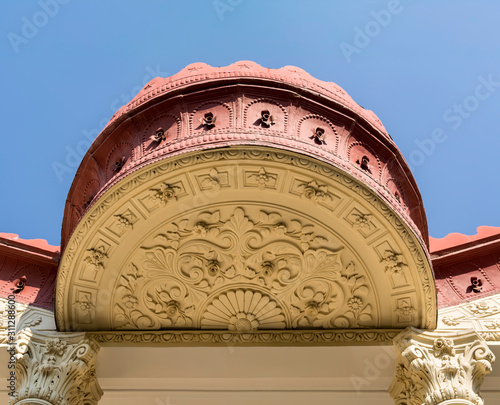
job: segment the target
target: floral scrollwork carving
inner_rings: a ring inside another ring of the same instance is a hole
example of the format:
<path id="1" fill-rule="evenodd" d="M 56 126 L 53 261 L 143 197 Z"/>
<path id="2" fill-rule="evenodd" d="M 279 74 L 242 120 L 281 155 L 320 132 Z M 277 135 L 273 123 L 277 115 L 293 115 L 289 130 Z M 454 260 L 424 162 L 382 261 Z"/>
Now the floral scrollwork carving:
<path id="1" fill-rule="evenodd" d="M 276 328 L 342 328 L 368 326 L 372 320 L 373 305 L 368 281 L 351 260 L 344 268 L 341 259 L 343 246 L 334 241 L 329 241 L 316 226 L 273 212 L 258 211 L 250 215 L 237 206 L 233 211 L 202 212 L 195 218 L 170 223 L 141 247 L 141 252 L 121 276 L 115 299 L 114 323 L 117 328 L 128 329 L 199 328 L 222 327 L 234 330 L 251 330 L 271 327 Z M 245 300 L 255 299 L 264 302 L 267 313 L 253 312 L 242 303 L 241 298 Z M 220 302 L 226 303 L 227 311 L 216 312 Z M 280 316 L 267 318 L 280 309 Z M 231 302 L 237 304 L 228 307 Z"/>

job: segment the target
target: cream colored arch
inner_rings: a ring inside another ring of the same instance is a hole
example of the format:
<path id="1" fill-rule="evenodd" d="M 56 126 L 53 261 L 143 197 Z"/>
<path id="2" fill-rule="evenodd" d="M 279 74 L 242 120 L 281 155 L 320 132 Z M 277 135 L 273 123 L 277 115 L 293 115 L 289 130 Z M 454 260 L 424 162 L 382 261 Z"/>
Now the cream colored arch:
<path id="1" fill-rule="evenodd" d="M 190 331 L 208 341 L 221 341 L 214 338 L 222 333 L 245 333 L 272 339 L 290 330 L 315 331 L 382 329 L 402 329 L 408 326 L 433 329 L 436 324 L 436 296 L 431 265 L 422 242 L 379 195 L 339 169 L 302 155 L 264 147 L 232 147 L 227 149 L 193 152 L 147 165 L 110 188 L 91 208 L 77 226 L 61 259 L 56 292 L 56 320 L 60 330 L 169 330 Z"/>

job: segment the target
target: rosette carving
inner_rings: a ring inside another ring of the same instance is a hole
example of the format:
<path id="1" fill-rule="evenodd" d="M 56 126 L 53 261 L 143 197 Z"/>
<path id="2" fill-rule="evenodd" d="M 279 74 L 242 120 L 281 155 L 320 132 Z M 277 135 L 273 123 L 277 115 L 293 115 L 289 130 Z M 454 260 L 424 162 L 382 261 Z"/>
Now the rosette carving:
<path id="1" fill-rule="evenodd" d="M 341 258 L 344 247 L 335 241 L 330 241 L 317 226 L 303 223 L 297 219 L 284 218 L 280 213 L 261 211 L 248 216 L 241 207 L 228 211 L 202 212 L 194 218 L 170 223 L 141 248 L 141 252 L 121 277 L 114 304 L 114 323 L 116 328 L 131 329 L 205 328 L 239 330 L 306 328 L 340 328 L 369 326 L 373 319 L 370 289 L 366 277 L 357 270 L 353 261 L 344 267 Z M 258 311 L 252 304 L 265 306 Z"/>

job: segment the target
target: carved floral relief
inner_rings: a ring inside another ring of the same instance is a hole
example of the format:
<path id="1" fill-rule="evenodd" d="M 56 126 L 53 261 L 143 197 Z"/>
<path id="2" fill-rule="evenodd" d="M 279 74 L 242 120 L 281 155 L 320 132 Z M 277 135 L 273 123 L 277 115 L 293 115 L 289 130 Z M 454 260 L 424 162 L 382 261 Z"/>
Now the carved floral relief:
<path id="1" fill-rule="evenodd" d="M 343 246 L 336 241 L 328 240 L 323 229 L 294 218 L 286 218 L 275 212 L 259 211 L 249 215 L 240 207 L 202 212 L 195 218 L 170 223 L 143 245 L 121 277 L 114 304 L 114 323 L 116 328 L 129 329 L 199 328 L 208 329 L 224 329 L 236 331 L 251 331 L 259 329 L 314 328 L 347 328 L 369 326 L 373 321 L 373 293 L 366 278 L 353 261 L 342 263 Z"/>

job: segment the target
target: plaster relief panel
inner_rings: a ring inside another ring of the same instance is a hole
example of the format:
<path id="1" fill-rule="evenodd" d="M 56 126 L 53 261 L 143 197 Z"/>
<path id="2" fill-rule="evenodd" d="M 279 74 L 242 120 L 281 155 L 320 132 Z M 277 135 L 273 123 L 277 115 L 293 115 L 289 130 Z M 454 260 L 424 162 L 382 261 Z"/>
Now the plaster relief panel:
<path id="1" fill-rule="evenodd" d="M 188 191 L 185 186 L 185 181 L 178 180 L 173 182 L 168 181 L 160 182 L 151 187 L 148 191 L 142 193 L 138 198 L 138 200 L 145 209 L 150 213 L 160 208 L 176 202 L 181 198 L 189 195 Z"/>
<path id="2" fill-rule="evenodd" d="M 415 323 L 415 318 L 419 312 L 416 309 L 416 299 L 415 294 L 409 295 L 405 294 L 392 297 L 393 303 L 395 322 L 402 327 L 411 325 Z"/>
<path id="3" fill-rule="evenodd" d="M 477 331 L 485 340 L 496 342 L 500 341 L 500 295 L 497 294 L 486 298 L 483 298 L 451 307 L 441 309 L 439 312 L 439 321 L 438 328 L 443 330 L 458 331 L 473 329 Z"/>
<path id="4" fill-rule="evenodd" d="M 244 127 L 268 129 L 274 131 L 287 132 L 288 115 L 284 106 L 275 101 L 267 99 L 259 99 L 253 101 L 246 106 L 244 112 Z"/>
<path id="5" fill-rule="evenodd" d="M 194 174 L 198 188 L 202 191 L 206 191 L 211 190 L 218 191 L 222 188 L 231 188 L 230 179 L 231 177 L 230 168 L 220 167 L 218 168 L 213 168 L 204 170 Z"/>
<path id="6" fill-rule="evenodd" d="M 100 238 L 90 244 L 93 247 L 87 248 L 82 261 L 79 279 L 84 281 L 97 282 L 105 269 L 107 262 L 108 261 L 112 243 Z"/>
<path id="7" fill-rule="evenodd" d="M 128 231 L 132 231 L 135 223 L 139 220 L 139 214 L 134 211 L 136 210 L 129 205 L 128 203 L 125 207 L 121 207 L 106 224 L 105 228 L 114 235 L 118 237 L 124 236 Z"/>
<path id="8" fill-rule="evenodd" d="M 346 328 L 373 325 L 378 317 L 371 285 L 356 257 L 326 229 L 290 215 L 251 207 L 226 206 L 216 210 L 197 213 L 164 226 L 160 233 L 151 236 L 132 257 L 120 279 L 120 284 L 113 299 L 114 327 L 120 329 L 209 328 L 244 331 L 279 328 Z"/>
<path id="9" fill-rule="evenodd" d="M 73 304 L 74 317 L 77 323 L 82 324 L 90 324 L 94 321 L 95 317 L 95 312 L 96 308 L 95 303 L 92 292 L 83 290 L 77 289 L 75 294 L 77 298 Z"/>

